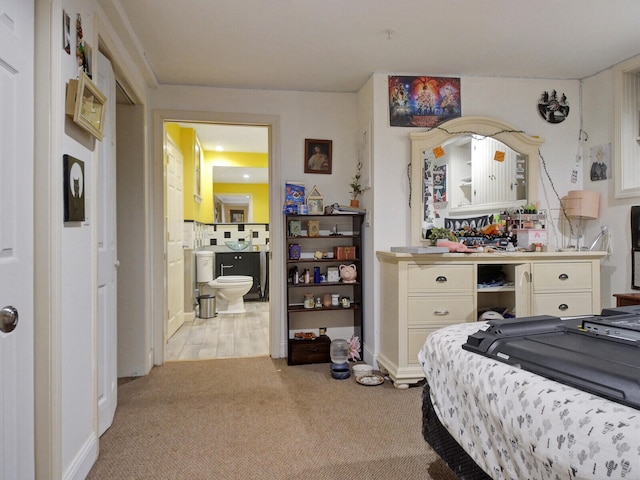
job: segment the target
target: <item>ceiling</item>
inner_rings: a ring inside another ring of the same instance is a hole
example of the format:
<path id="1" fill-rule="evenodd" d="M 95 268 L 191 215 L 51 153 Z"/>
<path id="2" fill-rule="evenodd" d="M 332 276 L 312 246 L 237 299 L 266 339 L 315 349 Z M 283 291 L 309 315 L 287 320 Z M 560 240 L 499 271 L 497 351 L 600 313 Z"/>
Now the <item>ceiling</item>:
<path id="1" fill-rule="evenodd" d="M 338 92 L 357 92 L 374 72 L 412 75 L 516 77 L 558 79 L 579 79 L 587 77 L 640 53 L 640 2 L 636 0 L 514 0 L 236 0 L 230 1 L 186 0 L 98 0 L 117 33 L 142 67 L 151 83 L 280 90 Z"/>
<path id="2" fill-rule="evenodd" d="M 484 0 L 232 0 L 98 0 L 119 38 L 129 50 L 150 86 L 162 84 L 278 90 L 332 92 L 357 92 L 374 72 L 404 75 L 516 77 L 554 79 L 583 79 L 640 53 L 640 0 Z M 205 149 L 211 149 L 224 138 L 226 151 L 268 151 L 263 133 L 242 128 L 239 140 L 236 130 L 220 130 L 197 125 L 196 129 Z"/>

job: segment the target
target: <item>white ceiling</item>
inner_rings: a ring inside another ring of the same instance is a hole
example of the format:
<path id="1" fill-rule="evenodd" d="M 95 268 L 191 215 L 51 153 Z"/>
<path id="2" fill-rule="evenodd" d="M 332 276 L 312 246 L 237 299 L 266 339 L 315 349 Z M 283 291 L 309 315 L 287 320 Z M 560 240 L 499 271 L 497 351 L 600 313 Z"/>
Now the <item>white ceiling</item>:
<path id="1" fill-rule="evenodd" d="M 151 85 L 163 84 L 301 91 L 357 92 L 372 74 L 380 72 L 405 75 L 515 77 L 557 79 L 583 79 L 640 53 L 640 0 L 297 0 L 98 0 L 118 36 L 129 50 Z M 200 127 L 195 127 L 206 150 L 213 149 L 222 136 L 227 151 L 268 151 L 264 136 L 255 140 L 251 131 L 243 128 L 241 139 L 230 137 L 235 132 Z"/>
<path id="2" fill-rule="evenodd" d="M 98 0 L 117 33 L 153 82 L 164 84 L 307 91 L 356 92 L 374 72 L 414 75 L 517 77 L 559 79 L 578 79 L 587 77 L 640 53 L 640 0 L 321 0 Z"/>

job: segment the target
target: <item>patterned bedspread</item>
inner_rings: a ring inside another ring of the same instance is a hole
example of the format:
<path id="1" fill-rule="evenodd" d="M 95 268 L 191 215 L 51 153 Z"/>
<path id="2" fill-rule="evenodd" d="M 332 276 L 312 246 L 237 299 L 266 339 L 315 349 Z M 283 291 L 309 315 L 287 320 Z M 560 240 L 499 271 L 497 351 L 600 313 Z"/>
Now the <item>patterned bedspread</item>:
<path id="1" fill-rule="evenodd" d="M 431 399 L 438 418 L 453 437 L 485 472 L 495 480 L 548 479 L 552 480 L 577 479 L 603 480 L 608 479 L 640 480 L 640 410 L 625 406 L 489 358 L 461 349 L 468 336 L 485 326 L 485 322 L 452 325 L 430 334 L 418 356 L 431 390 Z"/>

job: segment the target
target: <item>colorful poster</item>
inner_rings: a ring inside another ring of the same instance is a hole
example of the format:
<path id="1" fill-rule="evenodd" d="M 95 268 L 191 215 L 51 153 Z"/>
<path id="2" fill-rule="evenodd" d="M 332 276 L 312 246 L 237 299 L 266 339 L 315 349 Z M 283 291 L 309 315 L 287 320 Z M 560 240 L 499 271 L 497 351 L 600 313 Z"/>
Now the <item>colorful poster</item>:
<path id="1" fill-rule="evenodd" d="M 461 99 L 460 78 L 438 77 L 388 76 L 390 125 L 404 127 L 433 127 L 448 120 L 461 116 Z"/>

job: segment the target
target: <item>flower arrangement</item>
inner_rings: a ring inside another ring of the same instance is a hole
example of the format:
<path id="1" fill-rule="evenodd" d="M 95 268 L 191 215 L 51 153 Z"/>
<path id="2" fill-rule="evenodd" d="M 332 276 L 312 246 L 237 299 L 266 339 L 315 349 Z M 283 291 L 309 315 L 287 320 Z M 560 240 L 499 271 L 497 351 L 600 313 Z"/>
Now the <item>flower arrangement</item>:
<path id="1" fill-rule="evenodd" d="M 360 359 L 360 342 L 358 336 L 352 336 L 349 341 L 348 354 L 348 360 L 354 361 Z"/>

